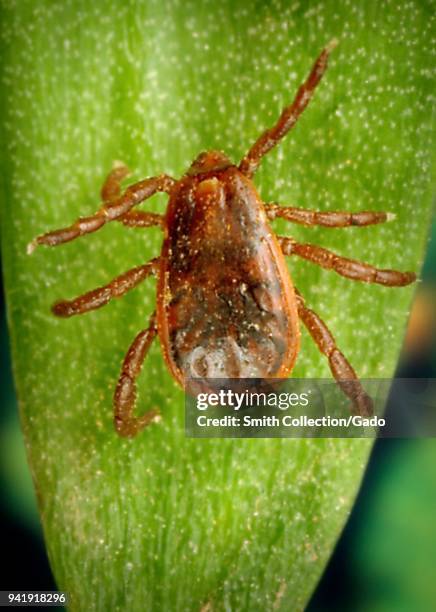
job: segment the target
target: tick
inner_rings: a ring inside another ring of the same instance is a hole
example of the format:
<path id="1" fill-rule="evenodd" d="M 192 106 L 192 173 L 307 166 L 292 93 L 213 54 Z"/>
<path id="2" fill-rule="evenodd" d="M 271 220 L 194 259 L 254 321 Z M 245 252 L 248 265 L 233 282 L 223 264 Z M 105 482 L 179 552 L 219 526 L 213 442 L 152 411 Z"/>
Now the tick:
<path id="1" fill-rule="evenodd" d="M 93 216 L 80 218 L 70 226 L 38 236 L 28 245 L 29 254 L 38 245 L 56 246 L 98 230 L 111 221 L 118 221 L 131 228 L 161 227 L 165 235 L 159 257 L 126 272 L 105 285 L 71 300 L 56 302 L 51 309 L 58 317 L 69 317 L 97 309 L 134 288 L 151 275 L 157 276 L 157 304 L 148 326 L 135 337 L 124 359 L 114 397 L 114 423 L 118 435 L 132 437 L 157 417 L 156 411 L 151 410 L 140 416 L 135 416 L 136 380 L 153 339 L 159 337 L 165 361 L 173 377 L 183 387 L 188 378 L 285 378 L 292 371 L 300 346 L 299 318 L 306 327 L 319 349 L 327 358 L 332 374 L 352 403 L 353 411 L 364 416 L 372 414 L 372 404 L 353 368 L 338 347 L 332 334 L 320 317 L 306 305 L 304 299 L 292 282 L 285 263 L 285 256 L 297 256 L 356 281 L 370 282 L 392 287 L 408 285 L 416 279 L 415 273 L 380 269 L 353 259 L 348 259 L 311 243 L 300 243 L 290 237 L 275 236 L 269 222 L 278 217 L 307 226 L 322 226 L 330 228 L 362 227 L 391 220 L 389 213 L 372 211 L 358 212 L 322 212 L 262 202 L 252 179 L 262 159 L 294 126 L 311 99 L 327 67 L 328 57 L 337 43 L 333 40 L 319 55 L 307 79 L 300 87 L 293 102 L 283 110 L 275 125 L 262 133 L 239 164 L 235 165 L 221 151 L 202 152 L 179 181 L 165 174 L 143 180 L 130 186 L 122 193 L 121 182 L 129 173 L 123 164 L 114 165 L 101 190 L 102 204 Z M 133 209 L 159 191 L 168 193 L 169 201 L 164 215 Z"/>

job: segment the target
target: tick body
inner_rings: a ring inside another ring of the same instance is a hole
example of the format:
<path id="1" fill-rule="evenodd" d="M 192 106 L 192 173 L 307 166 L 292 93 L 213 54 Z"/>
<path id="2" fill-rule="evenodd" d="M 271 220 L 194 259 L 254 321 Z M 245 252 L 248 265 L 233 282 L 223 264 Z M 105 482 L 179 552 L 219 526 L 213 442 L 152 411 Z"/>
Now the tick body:
<path id="1" fill-rule="evenodd" d="M 118 221 L 129 227 L 144 228 L 160 224 L 165 234 L 160 256 L 119 276 L 108 284 L 71 300 L 56 303 L 51 310 L 58 316 L 67 317 L 99 308 L 135 287 L 151 274 L 157 276 L 157 304 L 148 326 L 135 337 L 125 357 L 114 396 L 114 421 L 117 432 L 123 436 L 134 436 L 158 416 L 153 409 L 141 416 L 135 416 L 136 381 L 151 343 L 158 334 L 167 367 L 178 383 L 185 387 L 188 378 L 281 378 L 290 375 L 298 354 L 300 342 L 299 319 L 304 324 L 328 362 L 333 375 L 351 401 L 353 411 L 364 416 L 372 414 L 372 405 L 354 370 L 337 346 L 333 335 L 318 315 L 306 306 L 304 299 L 293 285 L 283 257 L 296 255 L 351 279 L 391 286 L 404 286 L 416 280 L 414 273 L 378 269 L 368 264 L 343 257 L 315 245 L 297 242 L 290 237 L 276 237 L 270 226 L 270 220 L 281 217 L 295 223 L 333 227 L 365 226 L 391 220 L 389 214 L 375 211 L 351 212 L 322 212 L 262 202 L 252 179 L 263 157 L 290 131 L 309 102 L 326 69 L 329 55 L 335 44 L 334 40 L 321 53 L 292 103 L 284 109 L 276 124 L 261 134 L 238 165 L 234 165 L 222 152 L 210 151 L 199 155 L 179 181 L 165 175 L 150 178 L 130 186 L 122 194 L 121 182 L 128 174 L 127 167 L 117 163 L 102 187 L 102 205 L 94 215 L 79 219 L 68 227 L 39 236 L 28 246 L 31 253 L 37 245 L 55 246 L 101 229 L 107 222 Z M 168 193 L 169 199 L 165 216 L 133 209 L 159 191 Z"/>
<path id="2" fill-rule="evenodd" d="M 174 377 L 182 384 L 189 377 L 223 378 L 284 377 L 289 373 L 296 359 L 299 343 L 298 316 L 295 295 L 279 244 L 270 227 L 261 201 L 251 181 L 228 161 L 228 167 L 190 176 L 179 182 L 170 198 L 165 222 L 166 234 L 162 250 L 158 286 L 157 316 L 158 330 L 166 360 Z M 204 156 L 204 161 L 212 163 L 219 155 L 212 152 Z"/>

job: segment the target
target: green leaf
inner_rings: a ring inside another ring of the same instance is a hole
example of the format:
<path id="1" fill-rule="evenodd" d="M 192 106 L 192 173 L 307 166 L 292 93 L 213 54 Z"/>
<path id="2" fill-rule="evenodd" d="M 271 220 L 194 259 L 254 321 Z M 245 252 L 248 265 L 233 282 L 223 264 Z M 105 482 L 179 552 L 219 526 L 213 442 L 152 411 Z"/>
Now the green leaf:
<path id="1" fill-rule="evenodd" d="M 155 303 L 155 282 L 151 279 L 117 303 L 83 317 L 57 321 L 48 310 L 54 299 L 71 297 L 107 282 L 113 276 L 158 255 L 162 237 L 158 229 L 129 230 L 117 224 L 56 249 L 39 249 L 29 258 L 24 247 L 36 234 L 59 227 L 97 209 L 101 184 L 114 159 L 122 159 L 135 171 L 132 180 L 162 172 L 180 176 L 200 150 L 224 149 L 236 162 L 292 97 L 323 46 L 336 36 L 339 40 L 328 71 L 307 111 L 283 144 L 268 156 L 255 180 L 263 199 L 323 210 L 386 210 L 397 214 L 395 222 L 369 228 L 311 229 L 276 223 L 280 231 L 380 266 L 419 271 L 425 246 L 433 187 L 431 180 L 431 5 L 417 0 L 392 3 L 340 2 L 161 1 L 2 0 L 2 245 L 15 374 L 24 431 L 51 563 L 59 586 L 70 593 L 72 610 L 296 610 L 303 609 L 326 563 L 356 495 L 371 445 L 369 440 L 186 440 L 183 428 L 183 396 L 166 370 L 158 343 L 153 346 L 140 379 L 140 411 L 159 406 L 164 418 L 131 441 L 118 438 L 112 428 L 111 399 L 123 355 L 135 334 L 146 325 Z M 289 264 L 296 285 L 330 326 L 340 346 L 362 377 L 390 377 L 394 371 L 414 287 L 392 289 L 355 283 L 294 259 Z M 304 332 L 295 376 L 329 377 L 328 366 Z M 145 205 L 148 210 L 164 211 L 165 198 L 160 195 Z"/>

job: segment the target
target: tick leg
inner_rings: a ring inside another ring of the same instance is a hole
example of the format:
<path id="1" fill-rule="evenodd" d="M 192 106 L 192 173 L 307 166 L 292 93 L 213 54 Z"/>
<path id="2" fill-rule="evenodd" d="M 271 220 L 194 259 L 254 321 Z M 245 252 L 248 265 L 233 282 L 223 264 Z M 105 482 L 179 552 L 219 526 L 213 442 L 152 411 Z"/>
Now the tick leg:
<path id="1" fill-rule="evenodd" d="M 271 221 L 277 217 L 283 218 L 291 222 L 308 226 L 319 226 L 337 228 L 356 226 L 362 227 L 394 220 L 395 215 L 391 213 L 380 212 L 376 211 L 364 211 L 355 213 L 339 211 L 333 211 L 323 212 L 294 207 L 283 207 L 276 203 L 265 204 L 266 214 Z"/>
<path id="2" fill-rule="evenodd" d="M 387 286 L 404 286 L 416 281 L 416 275 L 412 272 L 403 272 L 387 269 L 378 269 L 368 264 L 355 260 L 346 258 L 338 255 L 328 250 L 312 244 L 304 243 L 299 243 L 291 238 L 278 236 L 278 240 L 285 255 L 297 255 L 318 265 L 326 269 L 334 270 L 337 273 L 353 280 L 375 283 Z"/>
<path id="3" fill-rule="evenodd" d="M 121 372 L 114 395 L 114 423 L 116 431 L 120 436 L 127 437 L 133 437 L 154 420 L 160 415 L 157 410 L 151 410 L 139 417 L 135 417 L 133 414 L 135 408 L 137 391 L 136 390 L 136 380 L 141 370 L 144 360 L 152 342 L 157 332 L 155 313 L 151 316 L 149 327 L 138 334 L 131 345 L 123 361 Z"/>
<path id="4" fill-rule="evenodd" d="M 300 87 L 291 105 L 287 106 L 282 112 L 276 124 L 271 128 L 263 132 L 240 163 L 239 170 L 248 177 L 252 177 L 258 167 L 263 156 L 267 154 L 295 125 L 299 117 L 306 107 L 311 99 L 316 88 L 326 70 L 329 56 L 331 52 L 337 45 L 337 40 L 332 40 L 322 52 L 314 64 L 310 73 L 307 79 Z"/>
<path id="5" fill-rule="evenodd" d="M 123 195 L 112 200 L 104 202 L 100 209 L 93 215 L 89 217 L 80 218 L 74 223 L 68 227 L 53 231 L 37 237 L 29 244 L 27 250 L 29 254 L 33 252 L 37 245 L 55 246 L 75 239 L 81 236 L 98 230 L 110 221 L 118 220 L 131 210 L 130 209 L 158 192 L 165 192 L 169 193 L 175 182 L 172 178 L 166 175 L 150 178 L 139 182 L 127 188 Z M 116 182 L 105 184 L 105 195 L 109 194 L 112 189 L 116 190 Z"/>
<path id="6" fill-rule="evenodd" d="M 362 416 L 371 416 L 373 413 L 372 400 L 365 392 L 353 368 L 346 358 L 338 348 L 335 340 L 331 332 L 319 316 L 314 311 L 307 308 L 300 293 L 296 291 L 297 304 L 299 316 L 318 347 L 321 353 L 327 357 L 332 374 L 344 393 L 352 400 L 354 408 L 353 412 Z"/>
<path id="7" fill-rule="evenodd" d="M 102 187 L 101 192 L 102 201 L 107 204 L 120 197 L 121 193 L 121 181 L 130 174 L 128 167 L 121 162 L 115 162 L 112 170 L 107 177 Z M 155 213 L 141 211 L 131 210 L 117 220 L 128 227 L 139 227 L 143 228 L 163 224 L 163 216 Z"/>
<path id="8" fill-rule="evenodd" d="M 144 228 L 159 225 L 163 225 L 164 216 L 160 214 L 143 211 L 131 210 L 120 218 L 119 221 L 128 227 L 139 228 Z"/>
<path id="9" fill-rule="evenodd" d="M 101 189 L 101 198 L 104 203 L 110 202 L 120 197 L 121 193 L 121 181 L 130 175 L 130 171 L 126 165 L 119 161 L 114 162 L 112 170 L 109 173 Z"/>
<path id="10" fill-rule="evenodd" d="M 52 306 L 52 312 L 57 316 L 65 318 L 84 313 L 100 308 L 108 303 L 111 299 L 120 297 L 138 285 L 151 274 L 155 274 L 160 260 L 156 258 L 141 266 L 136 267 L 113 279 L 110 283 L 106 285 L 88 292 L 70 301 L 59 301 Z"/>

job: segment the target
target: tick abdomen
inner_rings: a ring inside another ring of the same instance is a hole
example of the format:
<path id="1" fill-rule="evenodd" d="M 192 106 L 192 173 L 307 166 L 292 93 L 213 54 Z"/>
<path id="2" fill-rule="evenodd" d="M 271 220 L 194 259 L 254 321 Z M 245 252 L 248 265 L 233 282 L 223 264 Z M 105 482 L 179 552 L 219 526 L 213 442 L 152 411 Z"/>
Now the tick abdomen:
<path id="1" fill-rule="evenodd" d="M 287 374 L 295 361 L 298 345 L 299 335 L 294 293 L 280 250 L 268 224 L 260 199 L 252 184 L 234 166 L 223 170 L 184 178 L 171 196 L 166 219 L 166 234 L 161 257 L 158 309 L 158 325 L 160 337 L 172 372 L 180 382 L 190 377 L 230 378 L 249 377 L 279 377 Z"/>

